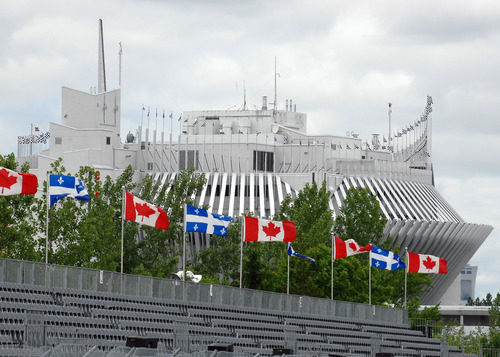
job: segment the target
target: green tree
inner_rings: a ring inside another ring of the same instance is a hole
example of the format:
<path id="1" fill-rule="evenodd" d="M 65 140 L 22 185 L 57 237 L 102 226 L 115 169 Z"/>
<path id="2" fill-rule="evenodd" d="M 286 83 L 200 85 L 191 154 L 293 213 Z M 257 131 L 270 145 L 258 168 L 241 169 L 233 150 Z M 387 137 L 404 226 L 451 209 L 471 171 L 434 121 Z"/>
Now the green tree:
<path id="1" fill-rule="evenodd" d="M 141 264 L 136 268 L 135 273 L 144 270 L 157 277 L 165 277 L 175 270 L 183 255 L 183 244 L 184 230 L 183 226 L 184 216 L 184 204 L 194 204 L 193 199 L 202 188 L 205 182 L 205 176 L 191 169 L 181 171 L 173 183 L 160 186 L 158 182 L 154 182 L 150 175 L 146 176 L 142 182 L 138 197 L 166 209 L 170 224 L 168 230 L 159 230 L 152 227 L 141 226 L 141 233 L 138 245 L 138 257 Z M 192 253 L 192 259 L 185 264 L 187 265 L 194 265 L 196 261 L 196 257 Z"/>
<path id="2" fill-rule="evenodd" d="M 298 257 L 290 257 L 290 293 L 318 297 L 330 297 L 331 276 L 330 271 L 331 253 L 331 249 L 323 243 L 320 243 L 304 251 L 297 251 L 309 257 L 313 257 L 316 262 L 315 264 L 305 259 Z M 282 282 L 283 287 L 281 291 L 286 291 L 286 275 Z M 286 272 L 286 267 L 281 270 Z"/>
<path id="3" fill-rule="evenodd" d="M 368 189 L 358 188 L 352 188 L 347 191 L 346 197 L 340 210 L 340 214 L 336 217 L 333 230 L 336 235 L 344 240 L 349 239 L 354 239 L 361 245 L 365 245 L 371 243 L 378 244 L 382 237 L 386 222 L 386 220 L 383 214 L 376 197 L 372 195 Z"/>
<path id="4" fill-rule="evenodd" d="M 241 220 L 238 218 L 234 218 L 233 222 L 229 225 L 226 237 L 214 235 L 209 236 L 209 247 L 199 252 L 197 263 L 195 267 L 196 272 L 202 274 L 204 282 L 215 281 L 226 285 L 230 284 L 239 286 L 240 249 L 241 235 Z"/>
<path id="5" fill-rule="evenodd" d="M 485 306 L 492 306 L 493 304 L 493 300 L 492 302 L 493 297 L 492 297 L 491 293 L 487 293 L 486 297 L 482 301 L 482 305 Z"/>
<path id="6" fill-rule="evenodd" d="M 489 336 L 488 347 L 500 349 L 500 293 L 497 293 L 496 297 L 493 299 L 492 304 L 489 310 L 489 327 L 490 325 Z"/>
<path id="7" fill-rule="evenodd" d="M 346 198 L 334 223 L 333 230 L 335 234 L 344 240 L 353 239 L 361 245 L 372 243 L 382 248 L 400 253 L 400 247 L 394 245 L 393 240 L 389 238 L 382 242 L 383 233 L 386 221 L 376 197 L 372 195 L 368 189 L 352 188 L 347 191 Z M 394 304 L 398 306 L 403 306 L 404 295 L 405 275 L 404 270 L 392 271 L 381 270 L 374 268 L 372 272 L 372 304 Z M 368 269 L 369 259 L 368 254 L 360 254 L 334 263 L 334 277 L 338 275 L 347 277 L 351 276 L 352 280 L 357 279 L 368 280 Z M 419 295 L 431 286 L 432 279 L 424 274 L 408 274 L 407 285 L 408 297 Z M 338 287 L 334 282 L 334 298 L 346 298 L 342 293 L 343 288 L 355 295 L 349 301 L 368 302 L 368 299 L 363 300 L 365 294 L 361 292 L 357 294 L 351 285 L 354 281 L 348 280 L 339 284 L 345 284 Z M 356 271 L 352 271 L 353 259 L 359 260 L 359 267 Z"/>
<path id="8" fill-rule="evenodd" d="M 0 196 L 0 257 L 38 261 L 41 259 L 41 254 L 36 248 L 37 243 L 36 236 L 37 232 L 35 207 L 36 203 L 35 195 L 14 195 L 12 196 Z M 13 153 L 5 156 L 0 155 L 0 167 L 8 168 L 14 171 L 28 172 L 30 166 L 26 163 L 19 168 Z"/>
<path id="9" fill-rule="evenodd" d="M 481 348 L 489 348 L 488 341 L 489 340 L 488 335 L 480 326 L 469 332 L 465 332 L 464 326 L 448 325 L 443 328 L 443 331 L 441 335 L 441 339 L 451 346 L 455 346 L 461 349 L 464 353 L 475 354 L 479 355 Z"/>
<path id="10" fill-rule="evenodd" d="M 68 198 L 64 198 L 53 205 L 49 210 L 49 262 L 66 265 L 120 271 L 121 255 L 121 241 L 122 189 L 131 190 L 135 187 L 133 180 L 134 170 L 129 165 L 115 181 L 108 176 L 102 182 L 97 171 L 90 167 L 81 167 L 79 171 L 75 176 L 81 178 L 90 196 L 90 202 L 83 202 Z M 125 225 L 124 240 L 127 253 L 124 257 L 124 272 L 130 272 L 132 267 L 137 264 L 136 243 L 137 227 L 133 225 Z M 38 203 L 38 210 L 40 218 L 39 228 L 45 237 L 47 185 L 44 181 L 43 196 Z M 60 158 L 53 163 L 51 173 L 56 174 L 67 174 Z M 43 239 L 41 250 L 44 251 L 45 239 Z"/>
<path id="11" fill-rule="evenodd" d="M 85 246 L 81 253 L 84 264 L 90 267 L 115 271 L 120 271 L 121 265 L 121 230 L 123 190 L 132 191 L 136 185 L 133 181 L 134 171 L 130 164 L 115 181 L 109 175 L 101 182 L 100 173 L 89 167 L 81 167 L 79 173 L 82 178 L 91 198 L 86 207 L 84 207 L 85 212 L 79 225 L 79 244 Z M 137 245 L 136 237 L 138 232 L 138 226 L 133 224 L 124 224 L 124 272 L 130 272 L 138 264 Z"/>
<path id="12" fill-rule="evenodd" d="M 297 237 L 293 244 L 294 250 L 316 260 L 316 265 L 305 259 L 294 257 L 290 257 L 290 293 L 321 297 L 329 297 L 330 293 L 331 232 L 333 224 L 332 213 L 329 207 L 329 195 L 324 181 L 320 187 L 315 181 L 311 184 L 307 183 L 298 193 L 297 197 L 293 201 L 289 195 L 283 201 L 276 219 L 294 221 L 297 232 Z M 279 275 L 275 280 L 280 283 L 277 291 L 286 291 L 287 273 L 287 246 L 285 245 L 279 252 Z"/>
<path id="13" fill-rule="evenodd" d="M 244 243 L 243 258 L 243 287 L 247 288 L 271 291 L 278 292 L 282 292 L 286 291 L 286 285 L 283 291 L 283 280 L 286 284 L 286 275 L 283 275 L 281 268 L 286 258 L 286 244 L 281 242 L 250 242 Z"/>
<path id="14" fill-rule="evenodd" d="M 420 298 L 417 296 L 409 300 L 407 304 L 408 315 L 410 319 L 422 319 L 431 321 L 435 322 L 442 321 L 439 308 L 439 303 L 434 306 L 430 307 L 425 307 L 422 309 L 420 309 Z"/>
<path id="15" fill-rule="evenodd" d="M 332 216 L 332 212 L 329 207 L 329 195 L 324 181 L 320 187 L 314 182 L 311 184 L 307 183 L 304 188 L 299 191 L 297 196 L 293 201 L 289 195 L 283 201 L 276 218 L 280 220 L 289 220 L 294 222 L 297 230 L 297 239 L 293 244 L 297 251 L 305 252 L 308 249 L 321 243 L 325 245 L 331 245 L 331 232 L 333 224 Z"/>

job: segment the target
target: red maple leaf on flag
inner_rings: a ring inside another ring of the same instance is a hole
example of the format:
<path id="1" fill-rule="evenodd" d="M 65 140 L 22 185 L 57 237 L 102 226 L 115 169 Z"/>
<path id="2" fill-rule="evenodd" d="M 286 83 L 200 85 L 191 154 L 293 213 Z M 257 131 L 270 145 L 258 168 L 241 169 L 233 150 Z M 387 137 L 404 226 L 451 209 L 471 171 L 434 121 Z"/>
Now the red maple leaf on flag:
<path id="1" fill-rule="evenodd" d="M 271 239 L 271 237 L 275 237 L 276 239 L 276 235 L 281 231 L 281 228 L 276 226 L 275 225 L 272 221 L 270 222 L 269 222 L 267 226 L 263 226 L 262 229 L 266 235 L 267 236 Z"/>
<path id="2" fill-rule="evenodd" d="M 12 185 L 16 183 L 18 178 L 14 176 L 10 176 L 10 174 L 8 170 L 2 168 L 0 171 L 0 186 L 2 189 L 2 193 L 3 195 L 4 191 L 5 188 L 10 189 Z"/>
<path id="3" fill-rule="evenodd" d="M 428 270 L 432 270 L 436 264 L 435 260 L 434 262 L 429 256 L 424 260 L 423 259 L 423 264 Z"/>
<path id="4" fill-rule="evenodd" d="M 135 206 L 137 213 L 138 216 L 143 216 L 141 221 L 143 221 L 144 217 L 149 218 L 152 214 L 156 213 L 156 211 L 149 207 L 150 206 L 146 203 L 143 204 L 137 203 Z"/>
<path id="5" fill-rule="evenodd" d="M 351 242 L 348 244 L 349 246 L 353 251 L 357 251 L 357 247 L 355 243 L 353 242 Z"/>

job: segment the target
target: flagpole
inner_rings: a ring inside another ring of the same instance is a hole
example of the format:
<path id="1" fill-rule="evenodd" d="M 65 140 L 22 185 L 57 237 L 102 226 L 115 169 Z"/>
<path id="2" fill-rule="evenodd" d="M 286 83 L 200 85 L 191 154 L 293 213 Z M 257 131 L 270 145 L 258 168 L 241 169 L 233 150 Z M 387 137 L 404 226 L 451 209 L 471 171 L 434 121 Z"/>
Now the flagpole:
<path id="1" fill-rule="evenodd" d="M 169 138 L 169 156 L 168 160 L 173 171 L 175 171 L 175 169 L 171 163 L 172 163 L 173 159 L 173 151 L 172 144 L 173 126 L 173 114 L 171 111 L 170 116 L 170 123 L 171 128 Z"/>
<path id="2" fill-rule="evenodd" d="M 165 148 L 164 141 L 165 122 L 165 110 L 163 110 L 163 115 L 162 117 L 163 121 L 161 137 L 161 160 L 160 171 L 166 172 L 166 164 L 164 158 L 164 146 Z"/>
<path id="3" fill-rule="evenodd" d="M 369 254 L 369 305 L 371 305 L 371 252 L 369 252 L 370 256 Z"/>
<path id="4" fill-rule="evenodd" d="M 333 300 L 333 280 L 333 271 L 335 252 L 335 237 L 336 236 L 332 235 L 332 244 L 331 263 L 331 300 Z"/>
<path id="5" fill-rule="evenodd" d="M 241 227 L 242 227 L 241 232 L 240 252 L 240 290 L 242 287 L 242 272 L 243 254 L 243 244 L 244 234 L 245 222 L 244 218 L 246 217 L 243 217 L 243 221 Z"/>
<path id="6" fill-rule="evenodd" d="M 48 170 L 46 174 L 47 178 L 47 187 L 46 208 L 46 234 L 45 255 L 45 263 L 47 266 L 48 262 L 48 242 L 49 238 L 48 234 L 49 230 L 49 212 L 50 192 L 50 182 L 49 180 L 50 176 Z"/>
<path id="7" fill-rule="evenodd" d="M 158 172 L 156 170 L 157 162 L 156 164 L 157 150 L 157 127 L 158 111 L 156 107 L 155 120 L 155 128 L 153 131 L 153 169 L 153 173 L 154 173 Z"/>
<path id="8" fill-rule="evenodd" d="M 408 249 L 409 248 L 405 247 L 406 264 L 405 273 L 405 282 L 404 299 L 404 303 L 403 307 L 406 307 L 407 303 L 407 280 L 409 263 L 408 256 Z"/>
<path id="9" fill-rule="evenodd" d="M 185 283 L 186 271 L 186 204 L 184 204 L 184 223 L 183 242 L 183 280 Z"/>
<path id="10" fill-rule="evenodd" d="M 124 225 L 125 197 L 125 188 L 126 187 L 122 186 L 122 202 L 121 227 L 121 273 L 123 276 L 123 269 L 124 251 Z"/>
<path id="11" fill-rule="evenodd" d="M 287 295 L 289 294 L 289 290 L 290 274 L 290 255 L 288 254 L 288 250 L 287 251 Z M 290 248 L 290 243 L 288 243 L 288 249 L 291 249 Z"/>

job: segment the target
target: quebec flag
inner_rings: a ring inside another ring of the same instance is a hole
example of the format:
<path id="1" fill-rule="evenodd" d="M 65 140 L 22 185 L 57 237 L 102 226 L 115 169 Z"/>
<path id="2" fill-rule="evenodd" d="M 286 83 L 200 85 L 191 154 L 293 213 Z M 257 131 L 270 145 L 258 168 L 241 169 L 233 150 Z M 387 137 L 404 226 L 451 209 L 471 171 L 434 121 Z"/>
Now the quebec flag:
<path id="1" fill-rule="evenodd" d="M 207 210 L 191 206 L 186 204 L 186 211 L 185 226 L 186 232 L 195 232 L 225 236 L 227 235 L 227 228 L 233 219 L 232 217 L 217 214 L 208 212 Z"/>
<path id="2" fill-rule="evenodd" d="M 58 175 L 51 174 L 49 178 L 49 184 L 50 206 L 54 204 L 59 200 L 65 197 L 71 197 L 83 201 L 89 201 L 89 195 L 82 182 L 81 179 L 72 176 Z"/>
<path id="3" fill-rule="evenodd" d="M 370 252 L 370 265 L 379 269 L 383 269 L 393 271 L 406 268 L 406 267 L 402 259 L 395 253 L 378 247 L 372 244 L 372 249 Z"/>

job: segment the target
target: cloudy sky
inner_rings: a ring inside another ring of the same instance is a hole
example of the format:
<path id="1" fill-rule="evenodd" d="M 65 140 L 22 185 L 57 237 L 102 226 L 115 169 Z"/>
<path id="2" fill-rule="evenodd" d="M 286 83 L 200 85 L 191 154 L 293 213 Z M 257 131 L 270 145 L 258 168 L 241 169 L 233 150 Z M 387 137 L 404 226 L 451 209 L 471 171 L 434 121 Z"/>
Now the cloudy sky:
<path id="1" fill-rule="evenodd" d="M 39 1 L 0 1 L 0 155 L 17 151 L 17 136 L 28 134 L 31 122 L 47 130 L 49 121 L 60 122 L 61 86 L 87 91 L 97 84 L 97 21 L 103 18 L 108 88 L 118 87 L 118 41 L 123 43 L 122 72 L 122 134 L 134 130 L 140 122 L 142 105 L 177 115 L 184 110 L 240 108 L 243 103 L 243 89 L 245 85 L 249 107 L 260 106 L 262 95 L 273 96 L 275 55 L 278 69 L 278 103 L 283 108 L 285 98 L 292 98 L 299 111 L 308 113 L 308 132 L 342 135 L 353 130 L 368 140 L 370 133 L 387 133 L 387 102 L 393 102 L 393 126 L 402 127 L 417 119 L 425 107 L 427 94 L 433 95 L 433 158 L 437 189 L 468 222 L 491 224 L 496 228 L 470 262 L 479 266 L 477 292 L 479 296 L 500 291 L 500 265 L 497 261 L 500 250 L 500 70 L 500 4 L 496 1 L 354 1 L 180 1 L 129 1 L 125 0 Z"/>

